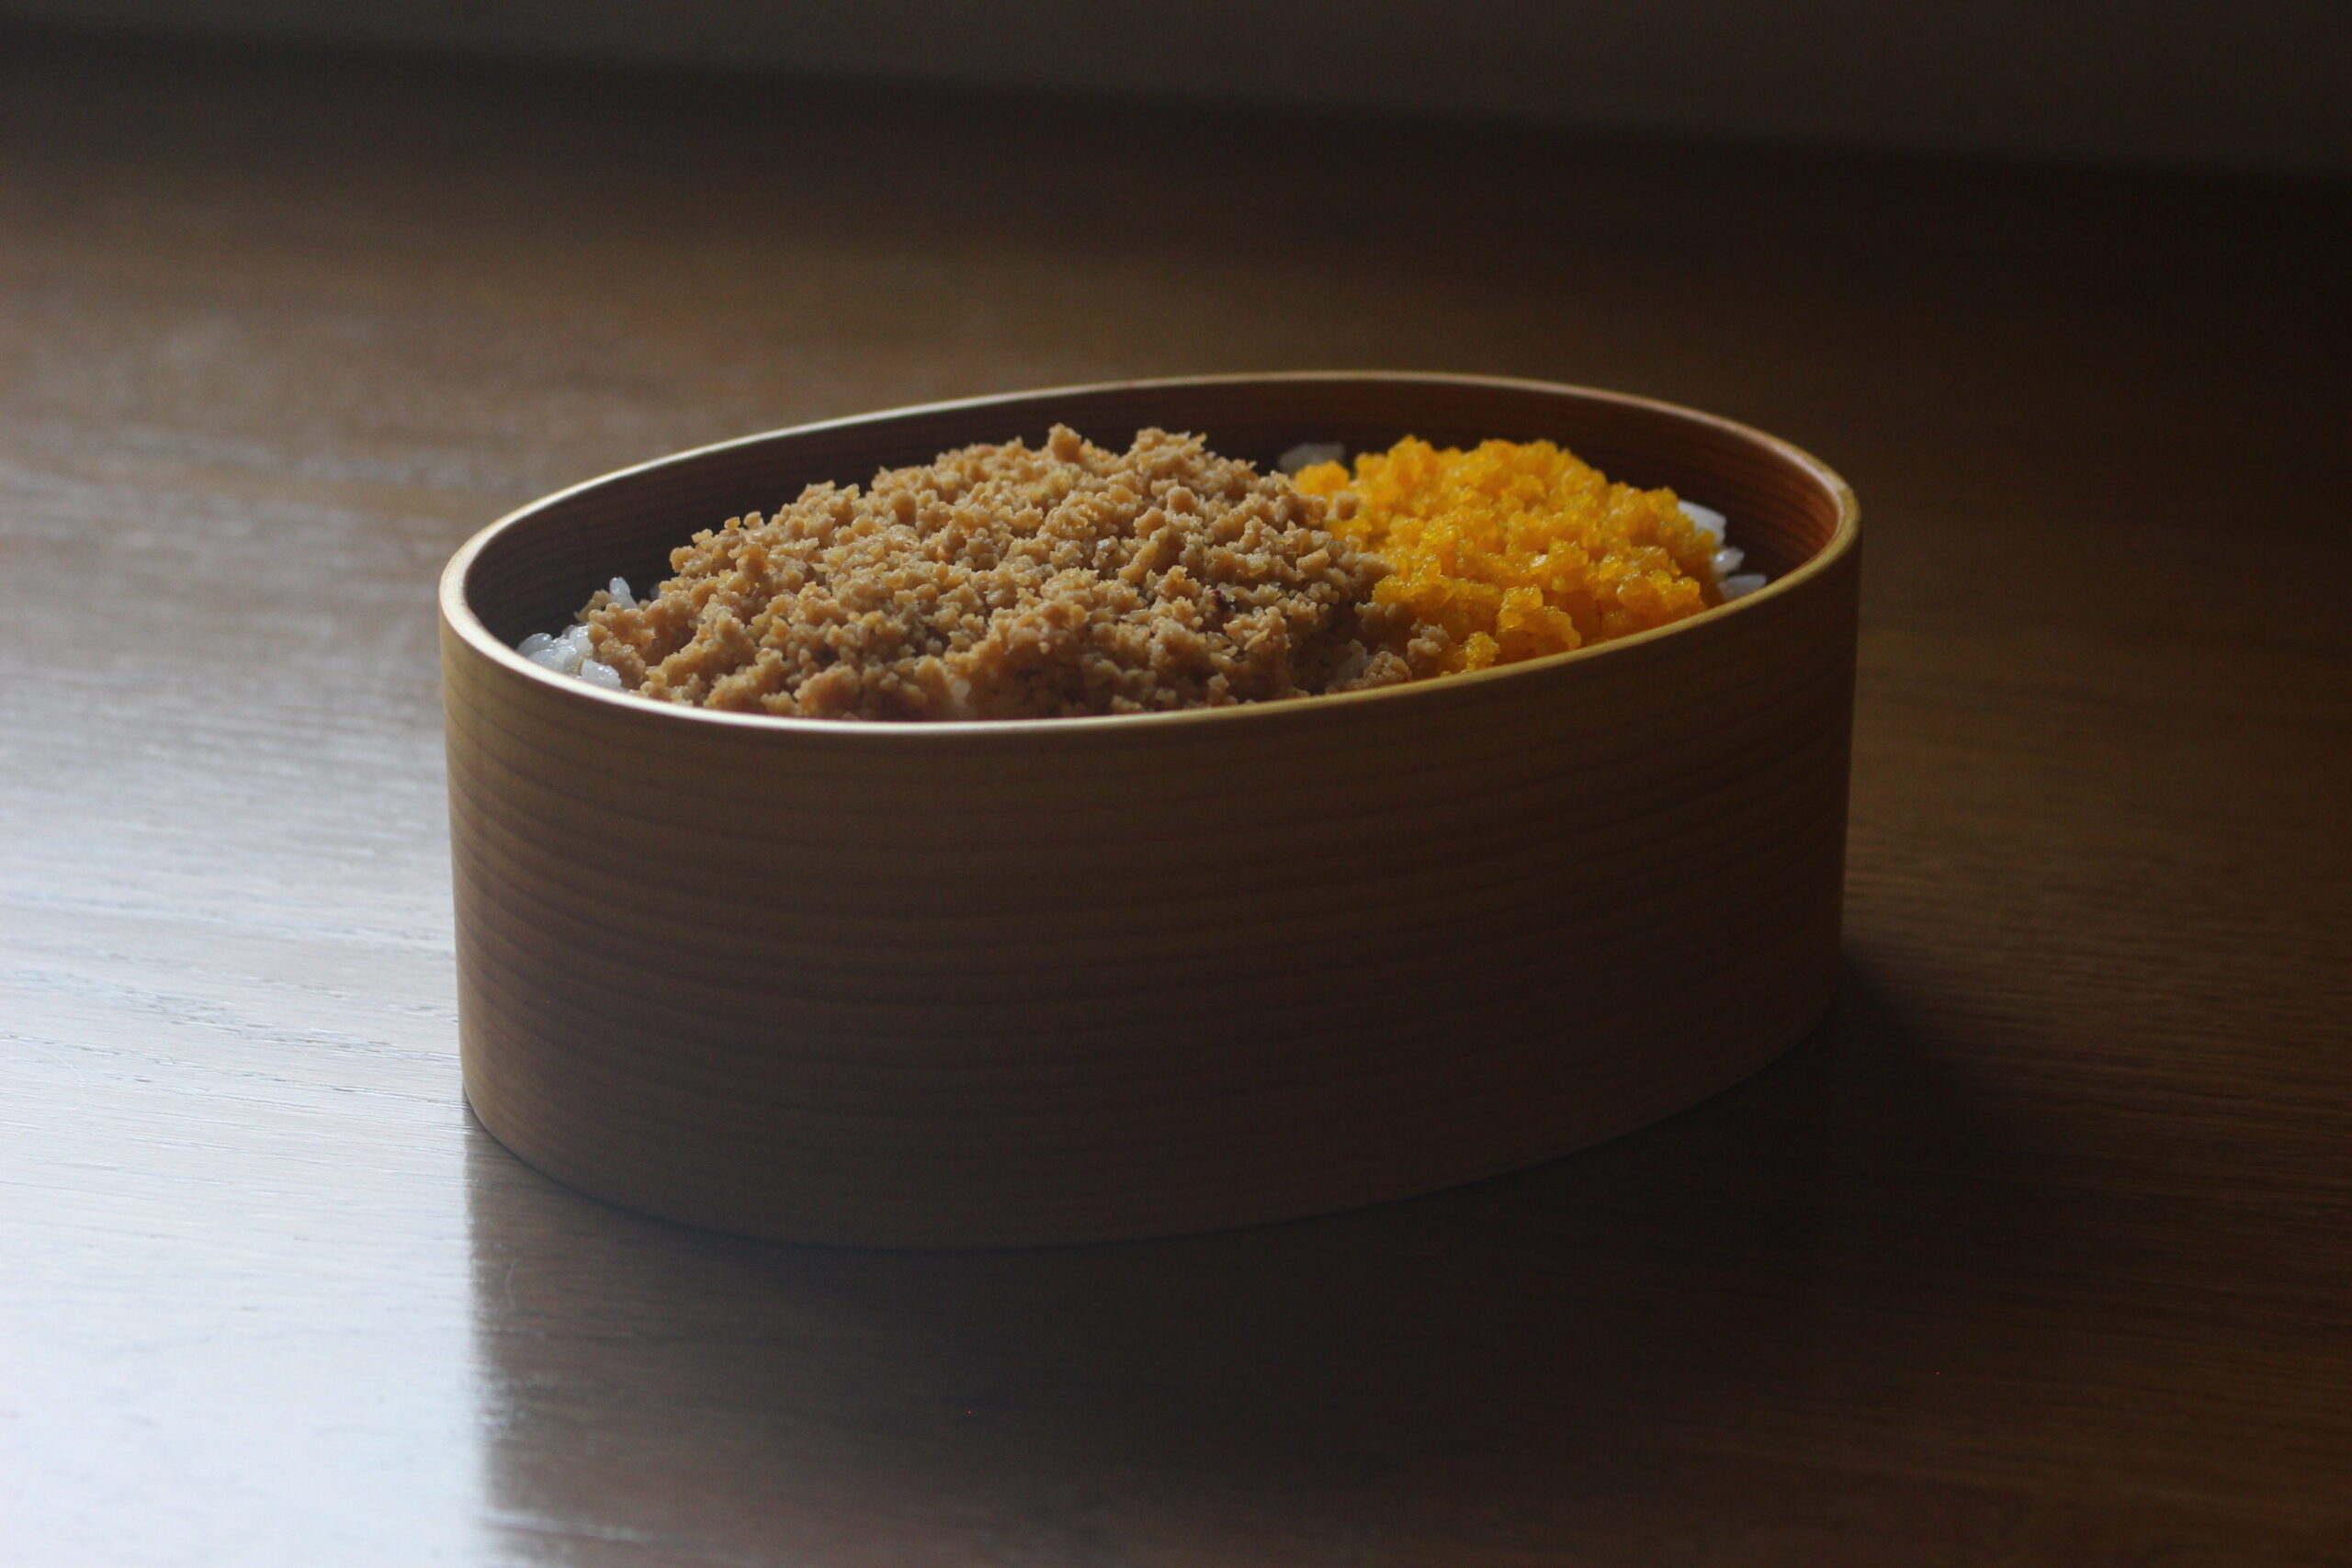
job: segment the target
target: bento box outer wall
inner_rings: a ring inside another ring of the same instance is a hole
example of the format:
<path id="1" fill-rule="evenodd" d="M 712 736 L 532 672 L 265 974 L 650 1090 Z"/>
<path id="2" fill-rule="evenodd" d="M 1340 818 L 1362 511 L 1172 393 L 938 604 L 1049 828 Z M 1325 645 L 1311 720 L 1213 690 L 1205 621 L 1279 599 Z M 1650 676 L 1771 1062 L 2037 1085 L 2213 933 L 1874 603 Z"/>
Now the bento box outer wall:
<path id="1" fill-rule="evenodd" d="M 1685 410 L 1566 387 L 1455 378 L 1329 375 L 1120 385 L 944 406 L 761 436 L 612 476 L 520 512 L 469 545 L 444 579 L 443 627 L 465 1089 L 485 1126 L 524 1159 L 584 1191 L 649 1213 L 761 1236 L 848 1245 L 1017 1245 L 1140 1236 L 1268 1221 L 1408 1195 L 1539 1162 L 1670 1114 L 1758 1069 L 1818 1022 L 1837 976 L 1859 556 L 1852 496 L 1828 469 L 1770 438 Z M 1556 438 L 1616 476 L 1716 505 L 1781 581 L 1725 612 L 1597 650 L 1378 693 L 1180 716 L 925 728 L 746 719 L 656 705 L 537 671 L 496 646 L 564 622 L 594 586 L 618 571 L 642 582 L 693 529 L 964 443 L 1039 436 L 1058 419 L 1107 444 L 1146 423 L 1203 432 L 1217 450 L 1265 461 L 1295 440 Z"/>

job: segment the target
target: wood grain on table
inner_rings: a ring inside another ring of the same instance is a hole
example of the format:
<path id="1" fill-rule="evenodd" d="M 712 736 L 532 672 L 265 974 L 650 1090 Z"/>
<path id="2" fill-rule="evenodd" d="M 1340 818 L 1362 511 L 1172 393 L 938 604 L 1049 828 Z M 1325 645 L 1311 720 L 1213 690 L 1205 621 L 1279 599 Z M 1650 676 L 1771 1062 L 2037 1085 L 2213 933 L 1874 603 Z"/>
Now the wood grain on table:
<path id="1" fill-rule="evenodd" d="M 2320 1564 L 2352 1559 L 2352 634 L 2346 189 L 1655 144 L 899 88 L 125 49 L 0 37 L 0 1560 L 13 1563 Z M 618 465 L 752 430 L 943 396 L 1133 376 L 1351 365 L 1510 373 L 1615 387 L 1721 411 L 1813 447 L 1856 483 L 1870 524 L 1842 998 L 1830 1024 L 1763 1077 L 1650 1131 L 1517 1177 L 1330 1219 L 1144 1246 L 967 1255 L 801 1250 L 711 1236 L 609 1211 L 525 1169 L 469 1121 L 458 1094 L 432 589 L 448 550 L 512 504 Z"/>

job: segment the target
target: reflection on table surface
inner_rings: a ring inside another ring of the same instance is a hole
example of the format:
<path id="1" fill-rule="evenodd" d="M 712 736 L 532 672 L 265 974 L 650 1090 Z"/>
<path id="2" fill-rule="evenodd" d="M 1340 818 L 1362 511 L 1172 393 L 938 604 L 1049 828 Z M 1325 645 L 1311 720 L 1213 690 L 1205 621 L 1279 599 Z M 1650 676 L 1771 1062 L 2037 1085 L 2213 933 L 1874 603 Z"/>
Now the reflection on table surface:
<path id="1" fill-rule="evenodd" d="M 1980 1344 L 1969 1325 L 1984 1302 L 2095 1270 L 2098 1232 L 2040 1199 L 2035 1153 L 2005 1141 L 1859 972 L 1831 1024 L 1756 1080 L 1652 1130 L 1526 1173 L 1407 1203 L 1239 1233 L 1097 1247 L 983 1253 L 897 1253 L 790 1247 L 699 1232 L 607 1208 L 537 1176 L 475 1127 L 467 1147 L 477 1343 L 484 1372 L 486 1498 L 501 1539 L 554 1562 L 629 1562 L 639 1549 L 714 1561 L 1423 1561 L 1442 1546 L 1503 1558 L 1549 1540 L 1679 1541 L 1702 1553 L 1761 1536 L 1782 1553 L 1855 1536 L 1855 1466 L 1878 1473 L 1873 1487 L 1964 1518 L 1972 1505 L 1953 1487 L 1899 1481 L 1905 1446 L 1927 1466 L 2021 1426 L 2045 1428 L 2032 1463 L 2053 1471 L 2079 1461 L 2063 1405 L 2096 1382 L 2140 1383 L 2160 1366 L 2053 1363 L 2047 1347 Z M 2019 1406 L 2020 1386 L 2050 1390 L 2046 1404 Z M 1964 1195 L 1928 1194 L 1964 1171 Z"/>

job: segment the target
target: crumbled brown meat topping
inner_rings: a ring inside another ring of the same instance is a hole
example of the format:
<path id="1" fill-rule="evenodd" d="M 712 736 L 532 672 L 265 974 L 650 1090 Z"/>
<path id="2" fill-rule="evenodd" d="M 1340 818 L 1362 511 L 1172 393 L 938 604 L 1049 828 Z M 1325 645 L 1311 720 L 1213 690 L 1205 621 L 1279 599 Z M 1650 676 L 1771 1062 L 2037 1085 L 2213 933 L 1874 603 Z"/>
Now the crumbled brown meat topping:
<path id="1" fill-rule="evenodd" d="M 1324 502 L 1299 492 L 1286 479 L 1211 453 L 1198 437 L 1145 429 L 1124 455 L 1096 446 L 1058 425 L 1040 450 L 1017 442 L 946 452 L 929 465 L 881 471 L 868 488 L 813 485 L 770 518 L 737 517 L 673 553 L 673 576 L 639 608 L 626 608 L 599 593 L 582 614 L 599 659 L 646 696 L 718 708 L 805 716 L 897 720 L 1054 716 L 1212 706 L 1388 684 L 1435 672 L 1447 637 L 1371 597 L 1386 566 L 1324 529 Z"/>

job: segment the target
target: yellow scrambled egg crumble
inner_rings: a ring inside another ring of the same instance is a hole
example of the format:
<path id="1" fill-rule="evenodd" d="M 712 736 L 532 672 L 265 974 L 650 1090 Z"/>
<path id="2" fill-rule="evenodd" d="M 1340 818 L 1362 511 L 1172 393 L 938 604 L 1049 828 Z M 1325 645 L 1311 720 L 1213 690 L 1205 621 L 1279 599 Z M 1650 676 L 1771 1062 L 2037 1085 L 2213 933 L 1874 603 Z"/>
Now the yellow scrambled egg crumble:
<path id="1" fill-rule="evenodd" d="M 1558 652 L 1678 621 L 1722 602 L 1712 571 L 1713 541 L 1688 520 L 1671 490 L 1644 491 L 1614 482 L 1555 443 L 1488 441 L 1467 452 L 1407 437 L 1385 454 L 1361 454 L 1352 475 L 1337 461 L 1306 468 L 1295 476 L 1297 488 L 1332 502 L 1329 530 L 1384 558 L 1394 570 L 1374 588 L 1374 603 L 1408 606 L 1416 618 L 1442 626 L 1453 640 L 1442 667 L 1451 673 Z"/>

